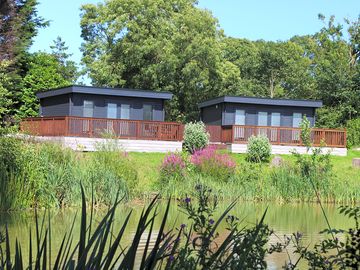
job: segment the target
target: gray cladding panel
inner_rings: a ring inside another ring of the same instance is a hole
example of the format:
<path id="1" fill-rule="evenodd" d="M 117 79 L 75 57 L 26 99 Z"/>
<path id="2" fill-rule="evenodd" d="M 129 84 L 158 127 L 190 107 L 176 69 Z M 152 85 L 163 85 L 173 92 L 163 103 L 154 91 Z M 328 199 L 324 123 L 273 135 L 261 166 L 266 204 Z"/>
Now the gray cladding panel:
<path id="1" fill-rule="evenodd" d="M 229 103 L 225 103 L 225 106 L 223 118 L 223 125 L 235 125 L 235 110 L 238 109 L 245 110 L 246 117 L 245 120 L 245 125 L 252 125 L 256 126 L 258 123 L 258 112 L 268 112 L 268 118 L 267 123 L 270 127 L 271 123 L 271 113 L 276 112 L 280 113 L 281 117 L 281 126 L 287 127 L 291 127 L 292 123 L 293 113 L 297 113 L 306 114 L 312 126 L 314 126 L 315 119 L 314 116 L 314 108 L 300 107 L 278 106 L 259 105 L 239 104 Z"/>
<path id="2" fill-rule="evenodd" d="M 205 123 L 209 125 L 221 125 L 222 119 L 222 104 L 217 104 L 219 105 L 215 105 L 204 108 L 201 109 L 201 120 Z"/>
<path id="3" fill-rule="evenodd" d="M 40 101 L 40 115 L 45 117 L 46 116 L 64 116 L 69 115 L 69 95 L 59 95 L 61 96 L 48 97 L 50 98 L 42 99 Z"/>
<path id="4" fill-rule="evenodd" d="M 130 120 L 143 120 L 143 104 L 149 104 L 153 105 L 153 121 L 164 121 L 163 101 L 158 99 L 137 98 L 109 96 L 101 95 L 96 95 L 82 94 L 72 93 L 72 99 L 71 116 L 83 116 L 83 108 L 84 100 L 94 101 L 94 117 L 99 118 L 107 118 L 107 103 L 115 103 L 118 105 L 117 114 L 117 118 L 120 118 L 121 111 L 120 108 L 121 104 L 130 104 Z"/>

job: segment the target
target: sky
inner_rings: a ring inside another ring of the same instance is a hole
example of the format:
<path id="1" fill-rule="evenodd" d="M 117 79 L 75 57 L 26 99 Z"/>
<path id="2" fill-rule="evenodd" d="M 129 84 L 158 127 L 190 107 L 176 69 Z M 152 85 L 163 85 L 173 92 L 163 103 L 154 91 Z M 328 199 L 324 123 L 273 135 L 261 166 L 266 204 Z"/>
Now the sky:
<path id="1" fill-rule="evenodd" d="M 224 31 L 227 36 L 242 38 L 246 38 L 252 40 L 262 39 L 267 41 L 286 40 L 295 35 L 313 34 L 322 28 L 323 24 L 318 18 L 318 14 L 321 13 L 328 17 L 335 14 L 337 21 L 343 22 L 344 17 L 355 20 L 360 13 L 360 0 L 199 0 L 199 7 L 209 9 L 219 21 L 220 26 Z M 50 46 L 57 36 L 61 36 L 69 48 L 69 52 L 73 54 L 72 59 L 79 63 L 81 59 L 81 55 L 80 48 L 82 40 L 80 36 L 81 32 L 80 27 L 80 8 L 82 4 L 91 3 L 97 3 L 102 1 L 96 0 L 39 0 L 38 11 L 39 15 L 50 21 L 50 27 L 44 29 L 40 29 L 38 35 L 35 39 L 31 51 L 50 51 Z"/>

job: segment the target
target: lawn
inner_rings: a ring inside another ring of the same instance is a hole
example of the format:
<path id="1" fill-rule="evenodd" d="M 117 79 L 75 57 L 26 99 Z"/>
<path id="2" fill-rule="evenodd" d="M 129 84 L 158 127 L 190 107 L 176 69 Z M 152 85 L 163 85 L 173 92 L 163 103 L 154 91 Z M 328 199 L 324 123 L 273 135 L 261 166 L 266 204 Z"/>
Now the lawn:
<path id="1" fill-rule="evenodd" d="M 137 189 L 138 194 L 142 194 L 146 195 L 150 192 L 155 192 L 157 188 L 153 185 L 158 181 L 161 163 L 166 154 L 162 153 L 139 153 L 133 152 L 128 154 L 134 166 L 138 172 L 139 180 L 138 191 Z M 353 186 L 353 184 L 359 184 L 360 180 L 360 169 L 356 169 L 352 167 L 352 159 L 358 157 L 360 158 L 360 151 L 353 150 L 349 150 L 348 155 L 344 157 L 340 156 L 331 156 L 333 167 L 333 172 L 340 181 L 345 181 L 349 183 L 349 186 Z M 236 162 L 239 165 L 245 162 L 245 154 L 235 154 L 231 153 L 230 155 Z M 294 162 L 295 160 L 292 155 L 279 155 L 285 160 L 289 162 Z M 268 166 L 264 167 L 268 169 Z"/>

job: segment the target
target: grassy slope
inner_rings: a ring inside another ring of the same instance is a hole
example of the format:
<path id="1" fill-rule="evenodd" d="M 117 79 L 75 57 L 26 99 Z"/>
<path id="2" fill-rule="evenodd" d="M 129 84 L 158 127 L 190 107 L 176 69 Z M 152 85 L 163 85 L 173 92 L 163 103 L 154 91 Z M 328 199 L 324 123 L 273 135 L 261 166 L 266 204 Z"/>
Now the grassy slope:
<path id="1" fill-rule="evenodd" d="M 134 153 L 129 153 L 129 155 L 137 170 L 139 175 L 139 183 L 137 193 L 146 195 L 156 190 L 154 185 L 159 177 L 159 170 L 162 161 L 165 155 L 164 153 Z M 347 181 L 350 187 L 360 182 L 360 169 L 354 169 L 352 166 L 352 159 L 356 157 L 360 157 L 360 151 L 350 150 L 346 157 L 332 156 L 333 166 L 333 171 L 337 178 L 341 181 Z M 231 154 L 235 161 L 239 164 L 245 161 L 245 154 Z M 295 160 L 291 155 L 282 155 L 282 159 L 292 162 Z"/>

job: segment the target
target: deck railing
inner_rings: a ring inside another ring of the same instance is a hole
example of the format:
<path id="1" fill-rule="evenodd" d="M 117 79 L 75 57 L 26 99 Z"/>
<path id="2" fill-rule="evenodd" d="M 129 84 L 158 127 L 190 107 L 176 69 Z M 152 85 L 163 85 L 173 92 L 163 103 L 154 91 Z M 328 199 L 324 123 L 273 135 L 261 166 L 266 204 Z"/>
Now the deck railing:
<path id="1" fill-rule="evenodd" d="M 263 135 L 267 137 L 272 145 L 287 145 L 302 146 L 303 144 L 301 140 L 301 128 L 281 127 L 257 126 L 244 126 L 235 125 L 221 128 L 221 142 L 226 143 L 247 143 L 249 138 L 254 135 Z M 346 147 L 346 130 L 325 129 L 313 128 L 311 131 L 311 140 L 313 145 L 316 146 L 324 145 L 332 147 Z M 213 142 L 211 138 L 220 136 L 218 134 L 210 136 L 210 140 Z M 208 128 L 209 131 L 213 130 Z"/>
<path id="2" fill-rule="evenodd" d="M 66 116 L 64 117 L 42 117 L 28 118 L 23 120 L 20 125 L 21 131 L 32 135 L 45 136 L 62 136 L 85 137 L 104 137 L 130 139 L 157 140 L 176 141 L 181 141 L 183 137 L 183 127 L 181 123 L 153 121 L 128 120 L 118 119 L 96 118 L 78 117 Z"/>
<path id="3" fill-rule="evenodd" d="M 64 117 L 42 117 L 28 118 L 22 121 L 20 125 L 21 131 L 32 135 L 45 136 L 62 136 L 85 137 L 110 137 L 128 139 L 159 140 L 174 141 L 183 141 L 183 125 L 179 123 L 169 122 L 129 120 L 100 118 L 90 118 L 66 116 Z M 290 145 L 299 146 L 303 145 L 300 134 L 301 128 L 258 126 L 241 126 L 237 125 L 231 126 L 217 126 L 207 125 L 207 130 L 210 134 L 210 142 L 235 143 L 247 143 L 249 138 L 253 135 L 265 135 L 273 145 Z M 330 147 L 346 147 L 346 131 L 342 130 L 313 128 L 311 131 L 311 139 L 314 146 L 319 146 L 323 144 Z"/>

